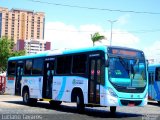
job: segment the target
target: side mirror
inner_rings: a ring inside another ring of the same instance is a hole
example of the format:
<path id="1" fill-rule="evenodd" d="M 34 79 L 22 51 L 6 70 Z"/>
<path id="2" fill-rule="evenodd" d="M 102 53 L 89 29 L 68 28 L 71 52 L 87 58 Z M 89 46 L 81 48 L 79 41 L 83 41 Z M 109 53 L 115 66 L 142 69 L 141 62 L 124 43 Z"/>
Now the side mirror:
<path id="1" fill-rule="evenodd" d="M 105 63 L 105 67 L 109 67 L 109 60 L 106 60 Z"/>
<path id="2" fill-rule="evenodd" d="M 147 68 L 147 72 L 148 70 L 149 62 L 150 61 L 146 60 Z"/>

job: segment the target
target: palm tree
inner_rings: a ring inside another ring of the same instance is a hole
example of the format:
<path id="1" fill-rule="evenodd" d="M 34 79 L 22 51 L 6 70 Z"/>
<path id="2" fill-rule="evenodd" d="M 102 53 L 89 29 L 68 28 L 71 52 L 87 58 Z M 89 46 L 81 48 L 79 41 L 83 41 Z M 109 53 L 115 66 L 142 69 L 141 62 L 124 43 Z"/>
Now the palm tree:
<path id="1" fill-rule="evenodd" d="M 93 47 L 95 44 L 95 42 L 102 42 L 100 41 L 106 37 L 104 36 L 99 34 L 99 32 L 95 32 L 97 33 L 91 34 L 91 39 L 93 43 Z"/>

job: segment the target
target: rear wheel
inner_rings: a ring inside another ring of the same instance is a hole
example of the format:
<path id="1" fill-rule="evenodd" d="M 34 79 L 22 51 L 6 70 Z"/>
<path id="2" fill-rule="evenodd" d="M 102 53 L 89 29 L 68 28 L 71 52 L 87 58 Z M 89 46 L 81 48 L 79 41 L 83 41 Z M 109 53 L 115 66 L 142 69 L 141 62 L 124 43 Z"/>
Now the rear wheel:
<path id="1" fill-rule="evenodd" d="M 23 99 L 23 103 L 27 105 L 35 105 L 37 103 L 37 99 L 31 98 L 30 99 L 29 91 L 28 90 L 24 90 L 22 95 Z"/>
<path id="2" fill-rule="evenodd" d="M 113 114 L 115 114 L 116 110 L 116 106 L 111 106 L 110 108 L 110 112 Z"/>
<path id="3" fill-rule="evenodd" d="M 22 97 L 23 95 L 23 102 L 24 104 L 28 104 L 29 102 L 29 94 L 28 90 L 24 90 L 23 93 Z"/>
<path id="4" fill-rule="evenodd" d="M 81 94 L 77 94 L 76 99 L 77 107 L 77 111 L 80 113 L 84 112 L 84 103 L 83 96 Z"/>

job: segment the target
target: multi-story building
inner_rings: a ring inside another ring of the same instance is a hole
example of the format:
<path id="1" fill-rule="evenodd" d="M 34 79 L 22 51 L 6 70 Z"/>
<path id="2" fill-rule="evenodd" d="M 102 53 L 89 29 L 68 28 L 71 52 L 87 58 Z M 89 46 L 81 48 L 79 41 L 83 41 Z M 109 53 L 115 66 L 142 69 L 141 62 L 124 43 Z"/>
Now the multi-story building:
<path id="1" fill-rule="evenodd" d="M 6 36 L 13 39 L 15 44 L 17 43 L 17 40 L 21 39 L 25 40 L 26 39 L 44 39 L 44 31 L 45 17 L 44 12 L 36 12 L 28 10 L 18 9 L 13 9 L 9 10 L 8 8 L 0 7 L 0 37 L 5 36 Z"/>
<path id="2" fill-rule="evenodd" d="M 35 40 L 29 39 L 31 40 L 18 40 L 17 43 L 17 50 L 25 50 L 27 54 L 33 54 L 44 51 L 52 49 L 51 48 L 51 43 L 50 42 L 46 42 L 43 40 L 37 39 L 39 40 Z"/>

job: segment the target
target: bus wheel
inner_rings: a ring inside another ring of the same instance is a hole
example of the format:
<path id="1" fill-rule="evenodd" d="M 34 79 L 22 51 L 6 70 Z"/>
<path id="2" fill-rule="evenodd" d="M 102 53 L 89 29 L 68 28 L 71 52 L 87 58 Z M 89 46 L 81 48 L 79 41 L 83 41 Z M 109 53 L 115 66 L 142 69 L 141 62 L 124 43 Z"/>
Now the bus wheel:
<path id="1" fill-rule="evenodd" d="M 37 101 L 37 99 L 31 98 L 30 99 L 29 92 L 28 90 L 24 90 L 22 95 L 23 97 L 23 103 L 27 105 L 36 105 Z"/>
<path id="2" fill-rule="evenodd" d="M 24 90 L 23 93 L 22 97 L 23 95 L 23 103 L 25 104 L 29 104 L 29 94 L 28 90 Z"/>
<path id="3" fill-rule="evenodd" d="M 113 114 L 115 114 L 116 110 L 116 106 L 110 106 L 110 112 Z"/>
<path id="4" fill-rule="evenodd" d="M 84 112 L 84 102 L 83 98 L 81 94 L 77 94 L 76 99 L 77 107 L 77 111 L 80 113 Z"/>

